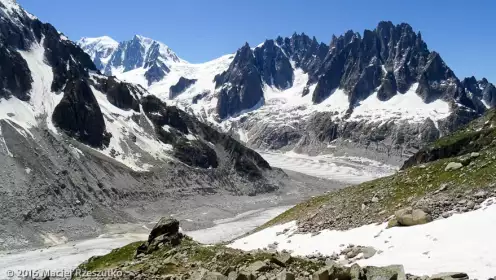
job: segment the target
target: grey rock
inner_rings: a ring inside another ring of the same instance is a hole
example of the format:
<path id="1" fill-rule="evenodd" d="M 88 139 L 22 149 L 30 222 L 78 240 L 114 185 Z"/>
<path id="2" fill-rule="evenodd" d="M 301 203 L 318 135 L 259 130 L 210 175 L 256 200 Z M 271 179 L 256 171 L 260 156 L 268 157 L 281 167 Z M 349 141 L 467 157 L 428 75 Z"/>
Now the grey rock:
<path id="1" fill-rule="evenodd" d="M 468 280 L 469 278 L 467 274 L 465 273 L 438 273 L 440 274 L 436 274 L 430 277 L 429 280 Z"/>
<path id="2" fill-rule="evenodd" d="M 159 221 L 154 227 L 150 233 L 148 239 L 149 243 L 150 242 L 159 236 L 171 236 L 176 234 L 179 233 L 179 221 L 175 219 L 167 217 L 162 217 Z"/>
<path id="3" fill-rule="evenodd" d="M 431 217 L 426 213 L 422 210 L 418 209 L 414 209 L 410 207 L 409 207 L 402 209 L 395 212 L 395 217 L 400 226 L 412 226 L 427 223 L 431 221 Z"/>
<path id="4" fill-rule="evenodd" d="M 270 268 L 267 262 L 261 261 L 257 261 L 252 263 L 246 268 L 246 271 L 253 273 L 256 272 L 262 272 L 266 271 Z"/>
<path id="5" fill-rule="evenodd" d="M 448 171 L 457 170 L 463 167 L 463 164 L 458 162 L 451 162 L 447 164 L 445 168 L 445 171 Z"/>
<path id="6" fill-rule="evenodd" d="M 329 268 L 325 267 L 326 268 L 321 268 L 321 269 L 314 273 L 312 279 L 315 280 L 329 280 Z"/>
<path id="7" fill-rule="evenodd" d="M 295 280 L 295 275 L 292 273 L 285 270 L 281 272 L 277 275 L 276 279 L 279 280 Z"/>
<path id="8" fill-rule="evenodd" d="M 362 269 L 365 271 L 365 276 L 367 280 L 406 280 L 406 277 L 403 266 L 399 265 L 390 265 L 392 266 L 382 267 L 378 267 L 368 266 Z"/>
<path id="9" fill-rule="evenodd" d="M 368 259 L 374 256 L 377 252 L 377 250 L 375 248 L 371 247 L 364 247 L 360 248 L 360 250 L 363 254 L 363 258 L 366 259 Z"/>
<path id="10" fill-rule="evenodd" d="M 287 266 L 292 260 L 291 254 L 287 253 L 281 253 L 271 258 L 271 262 L 283 267 Z"/>
<path id="11" fill-rule="evenodd" d="M 254 280 L 257 278 L 250 272 L 244 271 L 240 271 L 237 275 L 235 279 L 238 280 Z"/>

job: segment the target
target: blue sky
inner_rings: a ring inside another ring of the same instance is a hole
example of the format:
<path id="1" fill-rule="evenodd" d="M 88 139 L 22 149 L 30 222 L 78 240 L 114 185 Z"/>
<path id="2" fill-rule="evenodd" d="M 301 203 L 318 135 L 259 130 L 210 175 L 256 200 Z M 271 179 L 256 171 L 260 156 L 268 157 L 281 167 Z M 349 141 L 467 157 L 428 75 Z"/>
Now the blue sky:
<path id="1" fill-rule="evenodd" d="M 484 76 L 496 83 L 496 1 L 490 0 L 374 0 L 207 0 L 85 0 L 81 1 L 55 0 L 17 0 L 21 5 L 44 21 L 49 22 L 73 40 L 78 40 L 81 36 L 92 37 L 108 35 L 119 41 L 130 39 L 135 34 L 140 34 L 163 42 L 168 45 L 181 57 L 191 62 L 203 62 L 236 51 L 245 41 L 255 46 L 267 38 L 274 38 L 278 35 L 289 36 L 295 32 L 304 32 L 326 43 L 330 41 L 332 34 L 339 35 L 349 29 L 361 32 L 365 29 L 373 29 L 380 20 L 390 20 L 395 23 L 406 22 L 412 25 L 414 29 L 421 32 L 430 49 L 438 51 L 459 78 L 474 75 L 479 78 Z"/>

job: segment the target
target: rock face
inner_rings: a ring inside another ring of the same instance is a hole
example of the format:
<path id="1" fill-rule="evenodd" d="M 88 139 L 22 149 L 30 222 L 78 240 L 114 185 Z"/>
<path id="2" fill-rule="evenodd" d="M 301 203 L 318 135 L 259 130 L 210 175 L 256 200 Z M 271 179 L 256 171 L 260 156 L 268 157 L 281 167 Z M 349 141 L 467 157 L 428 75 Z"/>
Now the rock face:
<path id="1" fill-rule="evenodd" d="M 56 107 L 52 117 L 53 123 L 73 137 L 80 141 L 96 147 L 101 147 L 108 144 L 109 140 L 109 135 L 107 135 L 103 116 L 97 101 L 86 80 L 80 79 L 71 81 L 67 84 L 64 90 L 64 95 L 61 101 Z"/>
<path id="2" fill-rule="evenodd" d="M 190 79 L 182 77 L 180 77 L 179 81 L 174 85 L 170 87 L 169 92 L 169 97 L 170 99 L 174 99 L 177 96 L 183 92 L 192 85 L 196 83 L 197 79 Z"/>
<path id="3" fill-rule="evenodd" d="M 227 70 L 221 74 L 215 77 L 216 88 L 219 89 L 217 107 L 217 113 L 221 119 L 238 114 L 242 111 L 254 108 L 258 104 L 263 105 L 263 97 L 262 82 L 253 51 L 247 43 L 241 49 L 237 51 L 235 58 Z"/>
<path id="4" fill-rule="evenodd" d="M 143 67 L 147 68 L 158 62 L 160 57 L 161 58 L 166 61 L 179 62 L 180 60 L 175 53 L 174 53 L 166 46 L 156 41 L 139 35 L 135 35 L 132 40 L 121 42 L 111 57 L 104 70 L 104 74 L 112 74 L 112 68 L 123 67 L 125 72 L 138 68 Z"/>
<path id="5" fill-rule="evenodd" d="M 461 82 L 466 91 L 470 93 L 474 97 L 484 102 L 483 106 L 484 105 L 487 107 L 492 108 L 496 107 L 496 87 L 485 78 L 481 80 L 477 81 L 473 75 L 472 77 L 466 78 Z"/>
<path id="6" fill-rule="evenodd" d="M 226 60 L 220 59 L 208 63 L 208 71 L 194 64 L 187 72 L 173 66 L 174 59 L 164 59 L 167 69 L 158 64 L 143 67 L 141 63 L 129 63 L 128 71 L 151 66 L 145 77 L 149 84 L 157 81 L 168 82 L 164 77 L 169 70 L 180 72 L 180 76 L 193 77 L 201 81 L 183 97 L 179 94 L 190 84 L 183 79 L 170 88 L 170 96 L 200 118 L 224 122 L 220 127 L 232 133 L 238 131 L 245 136 L 248 144 L 254 148 L 292 150 L 307 153 L 336 152 L 326 147 L 336 146 L 336 150 L 357 155 L 365 154 L 369 157 L 397 164 L 417 151 L 424 145 L 463 126 L 479 116 L 494 105 L 495 87 L 484 79 L 478 81 L 469 77 L 461 82 L 437 52 L 429 50 L 421 34 L 405 23 L 380 22 L 374 29 L 358 33 L 351 30 L 340 36 L 334 36 L 328 46 L 302 33 L 266 41 L 253 49 L 246 45 L 238 50 L 234 58 L 224 65 Z M 393 109 L 395 102 L 406 104 L 417 102 L 418 115 L 414 116 L 408 112 L 411 108 L 405 104 Z M 214 79 L 215 90 L 199 86 L 210 83 Z M 327 132 L 316 131 L 312 128 L 324 128 Z M 212 77 L 203 78 L 209 70 Z M 137 46 L 129 49 L 138 49 L 140 44 L 132 44 Z M 198 105 L 190 109 L 189 103 Z M 195 72 L 196 67 L 203 69 Z"/>
<path id="7" fill-rule="evenodd" d="M 145 78 L 146 78 L 148 82 L 148 86 L 163 79 L 170 71 L 170 69 L 164 64 L 160 62 L 156 62 L 151 64 L 151 65 L 145 73 Z"/>
<path id="8" fill-rule="evenodd" d="M 260 148 L 296 150 L 311 153 L 323 151 L 330 141 L 351 140 L 350 149 L 357 149 L 404 158 L 424 145 L 437 139 L 440 135 L 449 133 L 478 117 L 489 107 L 492 99 L 492 85 L 483 80 L 477 83 L 473 95 L 468 89 L 469 82 L 461 82 L 441 58 L 440 54 L 429 50 L 420 33 L 416 33 L 410 25 L 404 23 L 396 25 L 390 22 L 380 22 L 374 30 L 367 30 L 362 34 L 350 31 L 338 37 L 334 36 L 329 46 L 322 44 L 304 34 L 295 34 L 289 38 L 280 37 L 275 40 L 268 40 L 254 49 L 252 55 L 247 45 L 242 48 L 226 73 L 236 73 L 236 83 L 225 79 L 216 79 L 216 85 L 219 90 L 217 112 L 222 119 L 251 110 L 257 111 L 256 100 L 264 100 L 265 92 L 258 90 L 266 85 L 281 90 L 294 87 L 295 71 L 300 67 L 308 77 L 308 82 L 301 95 L 311 94 L 314 104 L 322 103 L 337 91 L 344 91 L 347 97 L 345 114 L 332 111 L 315 113 L 303 118 L 289 118 L 274 121 L 274 116 L 254 113 L 241 121 L 236 121 L 236 126 L 241 127 L 251 136 L 248 143 L 254 147 Z M 385 102 L 398 95 L 410 94 L 411 90 L 426 104 L 443 101 L 451 112 L 445 119 L 436 120 L 426 117 L 418 121 L 401 120 L 401 116 L 391 116 L 391 121 L 375 121 L 351 116 L 363 100 L 370 98 L 375 91 L 380 102 Z M 248 104 L 240 107 L 239 96 L 247 96 L 238 92 L 240 88 L 246 89 L 250 85 L 256 85 L 258 89 L 249 91 L 254 99 Z M 252 67 L 236 67 L 236 65 L 249 65 Z M 274 105 L 273 112 L 281 109 Z M 246 51 L 244 56 L 239 55 L 242 50 Z M 300 114 L 296 111 L 288 113 Z M 226 94 L 229 89 L 232 94 Z"/>
<path id="9" fill-rule="evenodd" d="M 144 112 L 152 122 L 160 140 L 167 144 L 171 144 L 174 148 L 174 155 L 188 165 L 205 168 L 217 168 L 219 165 L 219 154 L 228 156 L 223 161 L 226 165 L 222 166 L 229 169 L 232 167 L 239 173 L 247 176 L 250 178 L 260 178 L 265 170 L 270 170 L 270 165 L 258 154 L 252 150 L 245 147 L 240 143 L 229 136 L 218 131 L 200 122 L 195 118 L 176 108 L 177 107 L 168 106 L 157 98 L 149 94 L 141 100 Z M 203 141 L 214 143 L 215 148 L 208 145 Z M 222 151 L 216 151 L 219 147 Z"/>
<path id="10" fill-rule="evenodd" d="M 134 93 L 141 93 L 144 91 L 136 86 L 126 83 L 119 81 L 113 77 L 96 77 L 94 83 L 93 80 L 89 80 L 95 88 L 106 94 L 108 101 L 115 106 L 122 109 L 131 109 L 137 112 L 140 112 L 139 106 L 139 102 L 140 96 L 138 96 Z"/>
<path id="11" fill-rule="evenodd" d="M 2 86 L 0 90 L 0 97 L 4 97 L 8 98 L 12 95 L 24 101 L 28 101 L 30 97 L 29 92 L 33 86 L 31 86 L 32 80 L 30 70 L 26 62 L 18 52 L 2 45 L 0 48 L 0 83 Z"/>
<path id="12" fill-rule="evenodd" d="M 256 65 L 263 81 L 267 84 L 275 87 L 279 89 L 285 89 L 292 86 L 294 77 L 293 70 L 289 58 L 284 54 L 282 49 L 275 44 L 274 40 L 266 40 L 262 46 L 255 48 L 254 53 Z"/>
<path id="13" fill-rule="evenodd" d="M 29 100 L 29 92 L 31 88 L 32 79 L 30 71 L 26 62 L 18 51 L 27 51 L 35 44 L 42 44 L 45 50 L 44 55 L 45 59 L 52 68 L 53 74 L 53 80 L 51 86 L 51 90 L 56 92 L 62 90 L 64 85 L 70 80 L 87 75 L 87 70 L 96 70 L 96 68 L 87 54 L 73 43 L 67 40 L 63 39 L 61 34 L 51 25 L 47 23 L 43 23 L 37 19 L 28 15 L 24 10 L 14 4 L 11 6 L 2 8 L 0 19 L 2 19 L 2 26 L 0 29 L 0 41 L 2 46 L 0 48 L 0 80 L 3 86 L 0 92 L 0 96 L 6 96 L 12 95 L 24 101 Z"/>

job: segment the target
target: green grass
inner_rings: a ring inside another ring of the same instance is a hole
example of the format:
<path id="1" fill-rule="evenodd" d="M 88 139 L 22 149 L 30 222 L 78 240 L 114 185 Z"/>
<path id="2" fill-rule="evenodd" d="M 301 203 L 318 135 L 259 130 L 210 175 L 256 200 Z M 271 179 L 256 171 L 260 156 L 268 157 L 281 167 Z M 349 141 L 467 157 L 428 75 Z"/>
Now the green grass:
<path id="1" fill-rule="evenodd" d="M 97 271 L 103 269 L 107 269 L 115 267 L 124 262 L 132 260 L 137 248 L 144 242 L 134 242 L 123 247 L 116 249 L 112 250 L 109 254 L 103 256 L 99 256 L 91 258 L 87 263 L 83 264 L 80 268 L 88 271 Z"/>

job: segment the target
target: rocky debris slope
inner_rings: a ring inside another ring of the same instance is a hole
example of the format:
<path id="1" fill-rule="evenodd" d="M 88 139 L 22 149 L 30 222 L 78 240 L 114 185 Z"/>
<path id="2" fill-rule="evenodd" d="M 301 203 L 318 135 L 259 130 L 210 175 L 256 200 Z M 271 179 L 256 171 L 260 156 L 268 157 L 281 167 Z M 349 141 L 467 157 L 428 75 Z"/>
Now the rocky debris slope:
<path id="1" fill-rule="evenodd" d="M 391 226 L 408 226 L 425 223 L 433 220 L 446 218 L 457 212 L 466 212 L 477 208 L 487 198 L 496 196 L 496 179 L 493 174 L 496 164 L 496 138 L 492 126 L 494 113 L 491 109 L 485 116 L 470 123 L 467 128 L 442 138 L 431 147 L 442 147 L 444 154 L 432 156 L 429 155 L 430 148 L 421 151 L 405 163 L 405 168 L 394 175 L 332 192 L 323 196 L 316 197 L 302 203 L 282 214 L 262 227 L 263 228 L 276 224 L 297 220 L 301 232 L 318 232 L 325 229 L 350 229 L 369 224 L 389 221 Z M 460 139 L 465 139 L 468 134 L 470 139 L 464 145 L 460 145 Z M 474 132 L 477 137 L 472 138 Z"/>
<path id="2" fill-rule="evenodd" d="M 415 280 L 419 279 L 432 280 L 469 280 L 468 275 L 464 273 L 444 273 L 427 277 L 419 277 L 404 273 L 402 265 L 393 265 L 385 267 L 377 267 L 371 266 L 361 267 L 357 264 L 347 267 L 328 259 L 292 257 L 288 252 L 280 252 L 261 250 L 246 252 L 229 248 L 221 245 L 205 246 L 194 241 L 178 232 L 179 225 L 177 221 L 165 218 L 155 226 L 146 243 L 139 242 L 130 244 L 120 249 L 116 249 L 106 256 L 93 257 L 78 267 L 74 279 L 82 279 L 81 275 L 108 275 L 97 279 L 265 279 L 313 279 L 317 280 L 346 279 L 355 280 L 382 279 Z"/>

